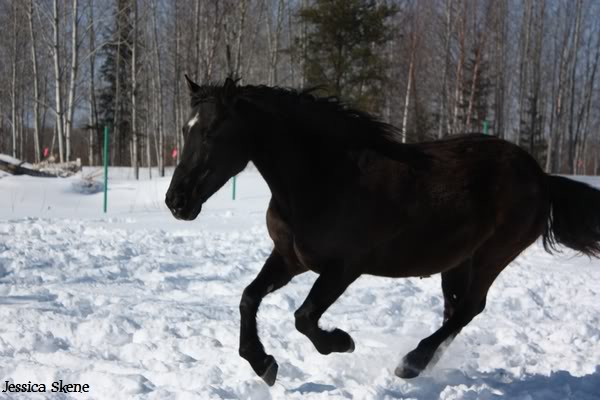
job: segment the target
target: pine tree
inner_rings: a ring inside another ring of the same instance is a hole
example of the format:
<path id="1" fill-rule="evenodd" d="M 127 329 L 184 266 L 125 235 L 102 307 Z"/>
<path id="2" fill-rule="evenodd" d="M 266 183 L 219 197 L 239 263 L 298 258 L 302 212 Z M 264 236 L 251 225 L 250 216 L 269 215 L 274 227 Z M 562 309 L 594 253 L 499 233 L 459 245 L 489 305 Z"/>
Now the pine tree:
<path id="1" fill-rule="evenodd" d="M 317 0 L 312 5 L 301 9 L 299 14 L 300 20 L 310 26 L 305 39 L 304 60 L 304 72 L 308 86 L 325 85 L 327 94 L 337 96 L 371 112 L 380 110 L 383 103 L 383 88 L 386 81 L 386 63 L 381 54 L 382 47 L 391 39 L 393 31 L 387 21 L 397 13 L 397 8 L 371 0 Z"/>
<path id="2" fill-rule="evenodd" d="M 100 75 L 105 84 L 99 91 L 99 97 L 98 112 L 100 116 L 99 125 L 111 126 L 111 136 L 114 144 L 112 157 L 118 165 L 129 165 L 129 146 L 131 135 L 131 116 L 130 87 L 132 48 L 132 31 L 131 10 L 132 0 L 118 0 L 116 9 L 114 13 L 114 26 L 110 29 L 107 43 L 103 48 L 104 61 L 100 69 Z"/>

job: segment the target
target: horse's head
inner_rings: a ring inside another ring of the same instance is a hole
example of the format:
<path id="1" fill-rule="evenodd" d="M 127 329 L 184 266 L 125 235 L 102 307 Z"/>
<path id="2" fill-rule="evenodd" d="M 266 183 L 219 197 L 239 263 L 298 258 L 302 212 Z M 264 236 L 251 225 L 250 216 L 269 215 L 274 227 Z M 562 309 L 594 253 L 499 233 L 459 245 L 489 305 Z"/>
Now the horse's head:
<path id="1" fill-rule="evenodd" d="M 180 161 L 176 168 L 166 195 L 166 204 L 177 219 L 192 220 L 198 216 L 205 201 L 209 198 L 233 176 L 242 171 L 249 161 L 249 152 L 248 137 L 244 134 L 247 128 L 236 111 L 236 96 L 238 89 L 234 80 L 227 78 L 223 86 L 201 87 L 186 77 L 192 98 L 192 115 L 189 121 L 183 126 L 184 146 Z"/>

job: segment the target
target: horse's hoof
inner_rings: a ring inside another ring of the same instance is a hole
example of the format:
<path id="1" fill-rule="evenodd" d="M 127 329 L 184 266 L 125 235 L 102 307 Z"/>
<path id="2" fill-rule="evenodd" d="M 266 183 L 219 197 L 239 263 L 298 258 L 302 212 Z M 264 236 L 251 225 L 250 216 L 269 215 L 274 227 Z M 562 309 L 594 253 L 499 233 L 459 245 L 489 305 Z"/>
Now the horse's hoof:
<path id="1" fill-rule="evenodd" d="M 406 379 L 410 379 L 415 378 L 426 368 L 432 357 L 425 354 L 417 349 L 415 349 L 406 355 L 402 360 L 401 364 L 397 367 L 395 371 L 395 375 L 401 378 Z"/>
<path id="2" fill-rule="evenodd" d="M 260 376 L 265 382 L 268 386 L 273 386 L 276 380 L 278 369 L 278 365 L 273 357 L 269 355 L 267 358 L 266 365 L 267 365 L 265 370 Z"/>
<path id="3" fill-rule="evenodd" d="M 350 337 L 349 338 L 350 342 L 348 350 L 345 352 L 349 353 L 353 353 L 355 349 L 355 344 L 354 340 Z"/>
<path id="4" fill-rule="evenodd" d="M 346 332 L 340 329 L 336 329 L 330 333 L 335 339 L 334 343 L 332 347 L 328 353 L 334 352 L 338 352 L 343 353 L 343 352 L 350 353 L 354 352 L 355 348 L 355 343 L 351 336 Z"/>
<path id="5" fill-rule="evenodd" d="M 412 379 L 418 377 L 421 371 L 407 364 L 403 364 L 399 366 L 395 369 L 395 375 L 403 379 Z"/>

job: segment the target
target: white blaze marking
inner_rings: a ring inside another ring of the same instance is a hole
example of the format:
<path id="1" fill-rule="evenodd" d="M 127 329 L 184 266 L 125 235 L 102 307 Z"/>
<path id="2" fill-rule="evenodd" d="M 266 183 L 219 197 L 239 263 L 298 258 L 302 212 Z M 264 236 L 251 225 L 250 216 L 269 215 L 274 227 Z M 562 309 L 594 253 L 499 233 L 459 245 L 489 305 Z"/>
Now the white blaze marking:
<path id="1" fill-rule="evenodd" d="M 199 113 L 197 113 L 187 124 L 189 129 L 190 129 L 198 122 L 199 118 Z"/>

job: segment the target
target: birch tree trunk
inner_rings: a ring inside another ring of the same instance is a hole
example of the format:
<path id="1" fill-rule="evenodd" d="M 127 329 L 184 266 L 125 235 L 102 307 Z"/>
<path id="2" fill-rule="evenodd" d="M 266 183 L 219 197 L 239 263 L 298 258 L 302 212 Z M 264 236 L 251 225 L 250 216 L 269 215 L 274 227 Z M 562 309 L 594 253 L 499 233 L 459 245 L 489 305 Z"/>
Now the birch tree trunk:
<path id="1" fill-rule="evenodd" d="M 160 59 L 160 54 L 158 37 L 157 14 L 156 10 L 157 8 L 157 1 L 153 0 L 153 38 L 154 46 L 155 66 L 157 74 L 156 79 L 158 95 L 156 100 L 157 104 L 158 118 L 157 122 L 158 136 L 158 151 L 159 155 L 158 162 L 159 176 L 164 177 L 165 175 L 165 154 L 163 122 L 163 100 L 162 77 L 162 71 Z"/>
<path id="2" fill-rule="evenodd" d="M 97 154 L 101 157 L 102 151 L 100 147 L 101 139 L 101 131 L 98 125 L 98 114 L 96 98 L 95 79 L 95 68 L 96 58 L 95 54 L 96 50 L 96 33 L 94 23 L 94 19 L 93 0 L 88 0 L 89 38 L 89 49 L 90 53 L 89 58 L 89 64 L 90 82 L 88 96 L 90 106 L 90 110 L 88 118 L 89 129 L 88 158 L 89 165 L 95 165 L 95 155 Z M 96 143 L 97 150 L 94 149 L 94 143 Z"/>
<path id="3" fill-rule="evenodd" d="M 283 25 L 284 15 L 284 7 L 285 5 L 284 0 L 279 0 L 278 3 L 276 18 L 274 27 L 272 27 L 270 10 L 267 11 L 267 23 L 268 35 L 269 55 L 268 78 L 268 84 L 272 86 L 277 84 L 277 71 L 279 59 L 279 42 Z"/>
<path id="4" fill-rule="evenodd" d="M 144 135 L 145 139 L 146 162 L 148 169 L 148 175 L 149 179 L 152 179 L 152 159 L 150 133 L 151 128 L 150 127 L 150 121 L 146 118 L 145 129 L 146 134 Z M 145 105 L 147 110 L 151 110 L 151 103 L 150 96 L 146 96 L 145 101 Z M 146 76 L 146 79 L 144 79 L 146 93 L 150 93 L 149 85 L 150 79 Z M 146 68 L 146 75 L 149 73 Z"/>
<path id="5" fill-rule="evenodd" d="M 174 4 L 175 10 L 174 9 L 175 21 L 175 46 L 174 53 L 175 77 L 174 82 L 175 104 L 174 110 L 175 118 L 175 144 L 177 151 L 176 161 L 178 164 L 183 142 L 183 135 L 181 129 L 183 117 L 181 116 L 183 107 L 182 98 L 180 87 L 180 82 L 182 78 L 180 67 L 180 51 L 181 33 L 177 20 L 179 8 L 179 4 L 178 0 L 174 0 Z M 150 160 L 150 153 L 148 149 L 148 155 Z"/>
<path id="6" fill-rule="evenodd" d="M 204 48 L 206 49 L 206 53 L 204 73 L 204 81 L 208 81 L 212 76 L 214 65 L 216 51 L 218 43 L 219 33 L 220 35 L 223 16 L 220 6 L 220 0 L 213 0 L 214 8 L 214 15 L 212 23 L 212 27 L 210 35 L 206 35 Z M 209 25 L 209 15 L 206 13 L 205 27 Z"/>
<path id="7" fill-rule="evenodd" d="M 519 89 L 518 110 L 519 120 L 517 121 L 519 129 L 515 139 L 516 144 L 519 145 L 521 140 L 521 124 L 524 118 L 525 112 L 525 101 L 527 97 L 529 83 L 528 79 L 529 57 L 529 46 L 531 27 L 531 18 L 533 6 L 533 0 L 527 0 L 524 10 L 522 25 L 522 31 L 521 36 L 524 36 L 524 40 L 521 41 L 520 54 L 519 79 Z"/>
<path id="8" fill-rule="evenodd" d="M 475 99 L 475 95 L 477 84 L 480 64 L 482 55 L 482 48 L 481 47 L 485 44 L 480 44 L 477 49 L 475 63 L 473 71 L 473 75 L 472 79 L 469 99 L 467 112 L 466 119 L 466 130 L 467 132 L 471 131 L 471 122 L 473 110 Z"/>
<path id="9" fill-rule="evenodd" d="M 505 60 L 506 52 L 506 31 L 507 7 L 506 0 L 501 0 L 497 15 L 499 19 L 497 37 L 496 48 L 498 64 L 496 76 L 496 88 L 495 93 L 496 97 L 495 106 L 495 120 L 494 122 L 495 128 L 494 132 L 501 138 L 505 138 L 505 125 L 504 121 L 505 109 L 505 93 L 506 89 L 505 80 L 506 68 L 507 68 Z"/>
<path id="10" fill-rule="evenodd" d="M 536 25 L 535 39 L 533 52 L 532 79 L 532 97 L 533 103 L 532 105 L 530 127 L 531 134 L 529 148 L 530 146 L 530 152 L 538 158 L 535 134 L 543 135 L 544 121 L 544 110 L 542 100 L 542 66 L 541 64 L 543 48 L 545 13 L 545 0 L 537 0 L 540 7 L 538 18 L 538 22 Z"/>
<path id="11" fill-rule="evenodd" d="M 39 163 L 41 159 L 40 148 L 40 107 L 39 84 L 39 76 L 37 52 L 36 43 L 37 43 L 34 26 L 33 15 L 34 11 L 33 0 L 30 0 L 28 14 L 29 30 L 31 42 L 32 69 L 33 71 L 33 97 L 34 95 L 33 104 L 33 117 L 34 129 L 33 133 L 34 159 L 36 163 Z"/>
<path id="12" fill-rule="evenodd" d="M 60 24 L 60 17 L 59 13 L 58 0 L 53 0 L 53 38 L 54 38 L 52 51 L 54 64 L 55 86 L 55 97 L 56 107 L 55 111 L 56 115 L 56 133 L 58 140 L 59 160 L 61 163 L 65 161 L 64 152 L 64 147 L 63 143 L 64 135 L 64 119 L 62 90 L 63 82 L 61 71 L 60 44 L 59 28 Z"/>
<path id="13" fill-rule="evenodd" d="M 137 119 L 137 54 L 138 28 L 138 11 L 137 0 L 133 0 L 133 38 L 132 47 L 131 70 L 132 87 L 131 88 L 131 115 L 132 137 L 132 165 L 134 169 L 134 175 L 136 180 L 139 180 L 138 142 Z"/>
<path id="14" fill-rule="evenodd" d="M 459 56 L 456 69 L 455 84 L 454 105 L 451 129 L 451 133 L 457 133 L 460 129 L 458 125 L 459 121 L 458 116 L 460 105 L 462 102 L 462 87 L 463 85 L 462 80 L 463 70 L 465 59 L 465 42 L 466 30 L 467 8 L 467 4 L 466 0 L 463 0 L 463 8 L 460 28 L 458 33 L 459 37 Z"/>
<path id="15" fill-rule="evenodd" d="M 453 0 L 446 0 L 446 32 L 444 42 L 445 51 L 443 79 L 442 84 L 442 96 L 439 106 L 438 113 L 439 117 L 438 136 L 439 139 L 443 138 L 444 134 L 444 123 L 449 120 L 447 115 L 448 111 L 447 105 L 448 99 L 448 81 L 450 58 L 450 42 L 452 30 L 452 14 Z"/>
<path id="16" fill-rule="evenodd" d="M 122 153 L 121 144 L 120 120 L 121 96 L 121 61 L 121 46 L 123 45 L 121 42 L 121 34 L 120 30 L 123 29 L 119 23 L 116 34 L 117 40 L 115 68 L 115 84 L 114 105 L 114 109 L 111 134 L 113 142 L 115 141 L 118 143 L 119 147 L 118 151 L 110 151 L 111 162 L 114 163 L 117 155 L 120 162 Z M 120 13 L 123 10 L 116 10 Z"/>
<path id="17" fill-rule="evenodd" d="M 307 51 L 308 45 L 307 47 L 308 27 L 307 23 L 304 19 L 301 24 L 300 42 L 301 50 L 301 60 L 307 60 Z M 300 85 L 303 89 L 307 84 L 306 69 L 302 68 L 301 78 Z M 302 8 L 305 9 L 309 6 L 309 0 L 302 0 Z"/>
<path id="18" fill-rule="evenodd" d="M 402 143 L 406 143 L 407 139 L 407 127 L 409 106 L 410 100 L 410 96 L 413 78 L 413 72 L 415 55 L 415 49 L 413 48 L 411 55 L 408 74 L 407 88 L 406 89 L 404 105 L 402 124 L 401 139 Z"/>
<path id="19" fill-rule="evenodd" d="M 195 46 L 195 65 L 194 71 L 195 73 L 194 78 L 198 80 L 201 75 L 201 64 L 200 60 L 202 52 L 202 42 L 200 38 L 201 26 L 202 28 L 201 19 L 201 14 L 202 8 L 201 3 L 205 5 L 205 2 L 201 2 L 201 0 L 195 0 L 195 40 L 194 39 Z M 156 24 L 156 18 L 154 14 L 154 30 L 157 31 Z M 154 10 L 156 7 L 156 3 L 154 2 L 154 6 Z M 159 171 L 160 169 L 160 160 L 159 162 Z M 156 14 L 156 11 L 153 12 Z"/>
<path id="20" fill-rule="evenodd" d="M 585 154 L 585 147 L 587 142 L 588 130 L 590 118 L 590 114 L 592 99 L 595 87 L 595 79 L 600 53 L 600 38 L 599 40 L 593 61 L 588 60 L 585 77 L 588 78 L 584 82 L 585 91 L 578 115 L 577 124 L 576 135 L 575 162 L 573 166 L 575 173 L 580 173 L 582 169 L 580 166 L 580 160 Z M 591 54 L 591 48 L 589 48 L 587 54 Z"/>
<path id="21" fill-rule="evenodd" d="M 12 156 L 17 159 L 17 149 L 18 132 L 17 113 L 17 74 L 18 48 L 18 36 L 17 3 L 13 3 L 13 44 L 12 49 L 11 72 L 11 84 L 10 88 L 11 92 L 11 122 L 12 144 Z"/>
<path id="22" fill-rule="evenodd" d="M 295 52 L 290 49 L 294 40 L 293 37 L 294 27 L 292 13 L 291 9 L 291 5 L 288 1 L 287 23 L 288 43 L 288 47 L 290 48 L 289 55 L 289 64 L 290 82 L 293 87 L 297 86 L 296 71 L 296 67 L 297 57 L 295 57 Z"/>
<path id="23" fill-rule="evenodd" d="M 65 145 L 66 161 L 70 161 L 71 155 L 71 136 L 73 125 L 73 117 L 75 105 L 75 99 L 77 82 L 78 66 L 78 0 L 73 0 L 72 7 L 73 7 L 72 14 L 71 56 L 70 77 L 68 99 L 66 114 Z"/>
<path id="24" fill-rule="evenodd" d="M 575 104 L 576 93 L 575 93 L 576 77 L 578 61 L 579 45 L 581 33 L 581 10 L 582 0 L 577 0 L 576 11 L 575 34 L 573 42 L 573 61 L 571 71 L 569 115 L 569 125 L 568 130 L 569 134 L 568 149 L 568 157 L 569 173 L 573 174 L 574 170 L 575 154 L 575 129 L 574 124 L 575 114 L 574 110 Z"/>
<path id="25" fill-rule="evenodd" d="M 553 107 L 551 124 L 550 129 L 550 136 L 548 140 L 548 146 L 547 150 L 545 170 L 550 173 L 557 172 L 559 159 L 559 152 L 563 134 L 564 106 L 564 100 L 566 88 L 566 78 L 569 56 L 569 48 L 568 44 L 569 34 L 569 29 L 565 26 L 565 31 L 561 44 L 556 37 L 556 47 L 561 49 L 560 52 L 558 72 L 556 79 L 558 83 L 555 105 Z"/>
<path id="26" fill-rule="evenodd" d="M 244 33 L 247 10 L 248 0 L 239 0 L 239 19 L 238 28 L 236 36 L 236 55 L 234 67 L 234 77 L 239 79 L 241 71 L 243 48 L 242 40 Z"/>

